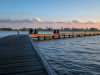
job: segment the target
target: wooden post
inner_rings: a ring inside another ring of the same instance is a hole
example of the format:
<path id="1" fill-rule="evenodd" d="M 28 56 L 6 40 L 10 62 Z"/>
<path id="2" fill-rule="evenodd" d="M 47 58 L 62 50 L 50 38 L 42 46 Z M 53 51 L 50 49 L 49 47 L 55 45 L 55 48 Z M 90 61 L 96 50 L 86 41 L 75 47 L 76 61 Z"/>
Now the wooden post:
<path id="1" fill-rule="evenodd" d="M 64 37 L 65 39 L 65 35 L 63 35 Z"/>
<path id="2" fill-rule="evenodd" d="M 79 33 L 79 37 L 81 37 L 81 35 Z"/>
<path id="3" fill-rule="evenodd" d="M 86 36 L 86 34 L 83 35 Z"/>
<path id="4" fill-rule="evenodd" d="M 38 35 L 38 40 L 40 40 L 40 37 Z"/>
<path id="5" fill-rule="evenodd" d="M 71 36 L 74 37 L 74 34 Z"/>
<path id="6" fill-rule="evenodd" d="M 74 30 L 73 33 L 72 37 L 74 37 Z"/>
<path id="7" fill-rule="evenodd" d="M 70 35 L 69 33 L 69 37 L 70 39 Z"/>
<path id="8" fill-rule="evenodd" d="M 20 30 L 18 28 L 18 35 L 20 35 Z"/>
<path id="9" fill-rule="evenodd" d="M 52 37 L 54 40 L 54 35 Z"/>
<path id="10" fill-rule="evenodd" d="M 94 34 L 95 36 L 95 32 L 94 30 Z"/>
<path id="11" fill-rule="evenodd" d="M 58 35 L 59 40 L 60 39 L 60 35 Z"/>
<path id="12" fill-rule="evenodd" d="M 44 36 L 44 40 L 46 40 L 46 36 Z"/>

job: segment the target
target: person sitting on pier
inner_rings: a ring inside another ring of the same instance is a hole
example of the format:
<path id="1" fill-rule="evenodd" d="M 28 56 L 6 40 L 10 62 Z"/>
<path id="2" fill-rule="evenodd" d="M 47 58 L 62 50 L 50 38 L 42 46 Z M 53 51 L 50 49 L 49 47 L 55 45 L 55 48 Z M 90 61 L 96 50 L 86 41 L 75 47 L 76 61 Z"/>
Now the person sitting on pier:
<path id="1" fill-rule="evenodd" d="M 38 31 L 35 27 L 34 34 L 38 34 Z"/>
<path id="2" fill-rule="evenodd" d="M 33 29 L 30 29 L 29 34 L 32 34 L 33 33 Z"/>
<path id="3" fill-rule="evenodd" d="M 56 34 L 56 30 L 54 29 L 53 33 Z"/>
<path id="4" fill-rule="evenodd" d="M 57 32 L 58 35 L 60 33 L 58 29 L 57 29 L 56 33 Z"/>

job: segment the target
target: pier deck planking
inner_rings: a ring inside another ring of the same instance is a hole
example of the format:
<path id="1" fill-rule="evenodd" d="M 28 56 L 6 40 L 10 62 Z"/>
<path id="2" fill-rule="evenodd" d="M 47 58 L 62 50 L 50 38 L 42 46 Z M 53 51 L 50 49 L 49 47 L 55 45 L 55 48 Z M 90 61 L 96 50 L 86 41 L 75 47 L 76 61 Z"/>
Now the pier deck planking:
<path id="1" fill-rule="evenodd" d="M 0 39 L 0 75 L 48 75 L 47 72 L 44 67 L 36 52 L 32 46 L 31 42 L 28 35 L 23 35 L 17 36 L 17 35 L 15 36 L 10 36 Z"/>

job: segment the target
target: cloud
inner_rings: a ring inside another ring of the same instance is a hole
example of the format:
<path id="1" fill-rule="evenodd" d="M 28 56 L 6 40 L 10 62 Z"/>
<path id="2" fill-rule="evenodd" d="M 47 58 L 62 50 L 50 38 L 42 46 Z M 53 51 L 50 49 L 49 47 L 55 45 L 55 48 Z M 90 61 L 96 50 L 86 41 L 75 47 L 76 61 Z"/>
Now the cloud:
<path id="1" fill-rule="evenodd" d="M 78 20 L 72 20 L 72 23 L 77 24 L 81 24 L 82 22 Z"/>
<path id="2" fill-rule="evenodd" d="M 55 22 L 45 21 L 41 23 L 48 24 L 55 24 Z"/>
<path id="3" fill-rule="evenodd" d="M 65 24 L 69 24 L 67 25 L 72 24 L 97 24 L 99 22 L 87 21 L 83 22 L 78 20 L 70 20 L 72 21 L 62 22 L 57 22 L 55 23 Z"/>
<path id="4" fill-rule="evenodd" d="M 60 22 L 62 21 L 55 22 L 58 24 L 80 24 L 84 23 L 78 20 L 70 20 L 72 21 Z"/>
<path id="5" fill-rule="evenodd" d="M 14 18 L 10 18 L 4 19 L 0 18 L 0 23 L 35 23 L 48 24 L 57 24 L 68 25 L 72 25 L 76 24 L 74 25 L 79 24 L 100 24 L 100 23 L 95 22 L 97 23 L 90 21 L 83 22 L 78 20 L 65 21 L 67 22 L 59 21 L 55 22 L 47 21 L 43 21 L 39 18 L 25 19 L 22 20 Z"/>
<path id="6" fill-rule="evenodd" d="M 39 18 L 33 18 L 33 21 L 37 22 L 41 22 L 43 21 Z"/>
<path id="7" fill-rule="evenodd" d="M 5 19 L 0 19 L 0 23 L 39 23 L 43 21 L 39 18 L 27 19 L 20 20 L 13 18 L 9 18 Z"/>
<path id="8" fill-rule="evenodd" d="M 66 22 L 65 22 L 64 22 L 59 21 L 55 23 L 59 24 L 66 24 Z"/>
<path id="9" fill-rule="evenodd" d="M 87 24 L 97 24 L 91 21 L 87 21 L 87 22 L 84 23 Z"/>

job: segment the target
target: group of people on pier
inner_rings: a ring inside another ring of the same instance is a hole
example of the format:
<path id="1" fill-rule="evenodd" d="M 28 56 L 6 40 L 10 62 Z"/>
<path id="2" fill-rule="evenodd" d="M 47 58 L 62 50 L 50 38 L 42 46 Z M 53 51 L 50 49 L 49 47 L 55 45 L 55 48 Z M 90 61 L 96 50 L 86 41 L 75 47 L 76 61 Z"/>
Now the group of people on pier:
<path id="1" fill-rule="evenodd" d="M 56 30 L 54 29 L 53 33 L 55 34 L 59 34 L 60 33 L 58 29 Z"/>
<path id="2" fill-rule="evenodd" d="M 34 33 L 33 33 L 33 29 L 30 29 L 29 34 L 34 34 L 38 34 L 38 31 L 35 27 Z M 55 34 L 59 34 L 60 33 L 58 29 L 54 29 L 53 33 Z"/>
<path id="3" fill-rule="evenodd" d="M 35 27 L 34 33 L 33 33 L 33 29 L 30 29 L 29 34 L 34 34 L 38 34 L 38 31 Z"/>

